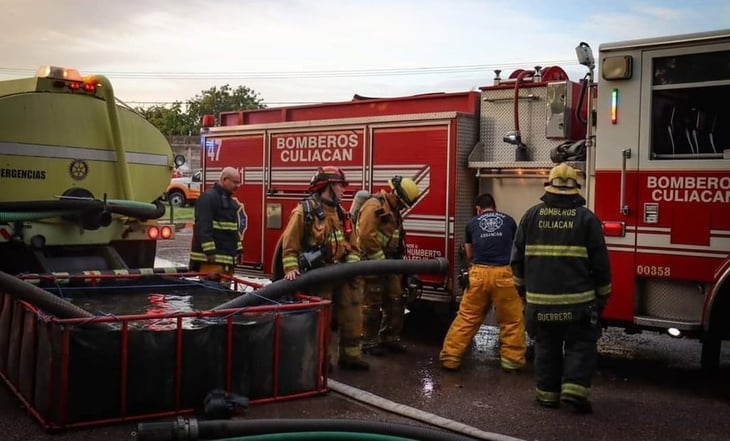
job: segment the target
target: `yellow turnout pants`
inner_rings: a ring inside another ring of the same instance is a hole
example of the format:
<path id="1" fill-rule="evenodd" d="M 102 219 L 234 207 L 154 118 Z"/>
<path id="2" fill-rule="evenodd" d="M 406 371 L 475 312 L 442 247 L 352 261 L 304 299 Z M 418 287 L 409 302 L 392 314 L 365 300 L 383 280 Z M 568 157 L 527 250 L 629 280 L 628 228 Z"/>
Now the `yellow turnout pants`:
<path id="1" fill-rule="evenodd" d="M 440 361 L 445 368 L 458 369 L 462 362 L 463 357 L 473 338 L 482 324 L 492 304 L 494 304 L 496 312 L 496 321 L 499 326 L 500 356 L 501 368 L 510 370 L 519 369 L 525 365 L 526 343 L 523 304 L 514 285 L 513 276 L 510 266 L 492 266 L 473 264 L 469 271 L 469 286 L 464 292 L 457 315 L 447 332 L 440 355 Z"/>

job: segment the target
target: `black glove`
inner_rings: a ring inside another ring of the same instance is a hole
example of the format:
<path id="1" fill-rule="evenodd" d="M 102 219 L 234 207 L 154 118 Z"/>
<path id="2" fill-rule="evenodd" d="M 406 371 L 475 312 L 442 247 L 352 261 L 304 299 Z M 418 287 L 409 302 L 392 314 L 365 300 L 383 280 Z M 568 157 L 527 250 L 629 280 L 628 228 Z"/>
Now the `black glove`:
<path id="1" fill-rule="evenodd" d="M 469 276 L 468 269 L 462 269 L 459 274 L 458 277 L 458 281 L 459 287 L 463 290 L 464 290 L 468 289 L 469 285 Z"/>

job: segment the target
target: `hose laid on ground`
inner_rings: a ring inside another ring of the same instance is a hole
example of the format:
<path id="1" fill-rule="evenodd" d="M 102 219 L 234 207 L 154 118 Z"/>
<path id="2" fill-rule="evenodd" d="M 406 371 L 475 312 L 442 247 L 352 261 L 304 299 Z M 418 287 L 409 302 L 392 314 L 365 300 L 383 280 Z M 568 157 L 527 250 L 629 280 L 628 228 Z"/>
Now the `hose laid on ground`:
<path id="1" fill-rule="evenodd" d="M 361 435 L 368 434 L 390 435 L 418 441 L 442 441 L 446 439 L 454 441 L 474 441 L 470 438 L 425 427 L 395 423 L 331 419 L 272 419 L 250 420 L 208 420 L 198 421 L 194 418 L 186 419 L 179 417 L 176 421 L 139 423 L 137 427 L 137 436 L 140 441 L 189 441 L 208 440 L 269 434 L 301 434 L 305 432 L 340 432 L 353 433 Z"/>
<path id="2" fill-rule="evenodd" d="M 348 280 L 358 276 L 366 275 L 371 276 L 389 274 L 423 274 L 427 273 L 438 274 L 446 273 L 449 267 L 448 260 L 444 258 L 413 260 L 389 259 L 370 261 L 364 261 L 341 264 L 331 265 L 309 271 L 293 280 L 281 279 L 250 293 L 244 294 L 214 308 L 212 310 L 232 309 L 261 304 L 269 300 L 274 299 L 304 291 L 309 288 L 340 279 Z"/>
<path id="3" fill-rule="evenodd" d="M 60 318 L 94 318 L 97 317 L 87 311 L 38 287 L 17 278 L 4 272 L 0 271 L 0 287 L 6 294 L 28 302 L 46 312 Z M 111 326 L 105 323 L 91 323 L 88 325 L 98 329 L 112 329 Z"/>
<path id="4" fill-rule="evenodd" d="M 520 439 L 501 434 L 483 431 L 474 427 L 405 405 L 394 402 L 360 389 L 336 381 L 328 378 L 327 383 L 328 388 L 336 392 L 356 400 L 363 402 L 381 409 L 454 432 L 463 434 L 480 440 L 495 441 L 523 441 Z"/>
<path id="5" fill-rule="evenodd" d="M 320 431 L 316 432 L 291 432 L 280 434 L 272 434 L 250 435 L 233 438 L 229 438 L 228 441 L 341 441 L 345 440 L 350 441 L 419 441 L 412 438 L 408 438 L 397 436 L 378 434 L 372 434 L 355 432 L 329 431 L 327 432 Z"/>

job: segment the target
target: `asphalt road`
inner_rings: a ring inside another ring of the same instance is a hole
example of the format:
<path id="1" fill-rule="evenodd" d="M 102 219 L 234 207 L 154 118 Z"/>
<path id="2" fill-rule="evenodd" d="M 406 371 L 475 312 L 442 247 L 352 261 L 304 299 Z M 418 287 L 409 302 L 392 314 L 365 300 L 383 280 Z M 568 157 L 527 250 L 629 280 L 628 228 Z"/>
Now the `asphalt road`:
<path id="1" fill-rule="evenodd" d="M 252 405 L 242 419 L 247 420 L 278 418 L 328 418 L 406 423 L 425 427 L 439 416 L 453 423 L 460 423 L 488 434 L 501 434 L 523 440 L 657 440 L 729 440 L 730 433 L 730 345 L 724 343 L 720 371 L 711 375 L 699 371 L 699 342 L 654 334 L 625 335 L 618 329 L 608 329 L 599 343 L 600 361 L 592 391 L 593 415 L 575 415 L 564 409 L 545 409 L 535 404 L 532 366 L 517 375 L 504 374 L 499 368 L 495 327 L 484 325 L 474 340 L 462 369 L 456 373 L 442 371 L 438 364 L 438 351 L 449 322 L 448 317 L 424 311 L 408 313 L 404 338 L 409 353 L 384 357 L 366 357 L 371 364 L 370 372 L 333 371 L 330 377 L 338 382 L 375 395 L 384 406 L 400 403 L 429 413 L 423 422 L 385 411 L 332 391 L 324 395 L 278 403 Z M 39 441 L 133 440 L 136 423 L 131 422 L 105 427 L 48 434 L 28 415 L 6 385 L 0 385 L 0 439 Z M 184 252 L 186 236 L 178 234 L 177 244 L 160 249 L 159 256 L 176 262 Z"/>

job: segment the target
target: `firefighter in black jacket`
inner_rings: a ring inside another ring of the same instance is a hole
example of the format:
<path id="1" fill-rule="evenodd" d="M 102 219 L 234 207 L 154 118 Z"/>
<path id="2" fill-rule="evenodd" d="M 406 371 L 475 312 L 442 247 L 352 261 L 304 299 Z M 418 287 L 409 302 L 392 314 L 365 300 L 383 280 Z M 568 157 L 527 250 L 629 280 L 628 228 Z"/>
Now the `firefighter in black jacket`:
<path id="1" fill-rule="evenodd" d="M 541 204 L 531 207 L 522 218 L 515 239 L 511 263 L 517 289 L 526 299 L 526 318 L 527 330 L 535 340 L 536 399 L 539 404 L 548 407 L 557 407 L 561 401 L 579 413 L 590 413 L 592 408 L 588 398 L 597 360 L 597 341 L 601 334 L 599 317 L 610 295 L 611 281 L 609 258 L 599 219 L 585 205 L 585 199 L 579 195 L 578 171 L 564 163 L 551 169 Z"/>
<path id="2" fill-rule="evenodd" d="M 241 178 L 239 173 L 234 167 L 225 167 L 222 171 L 218 182 L 200 196 L 195 205 L 195 219 L 190 258 L 190 270 L 206 273 L 216 273 L 233 274 L 236 259 L 242 252 L 241 222 L 243 207 L 232 195 L 241 184 Z"/>

